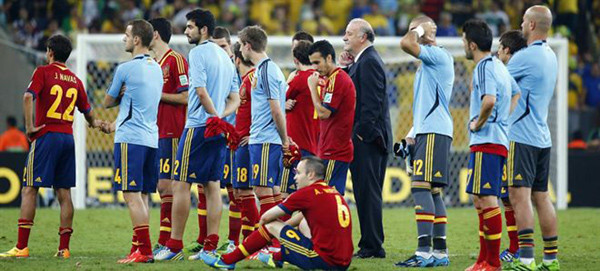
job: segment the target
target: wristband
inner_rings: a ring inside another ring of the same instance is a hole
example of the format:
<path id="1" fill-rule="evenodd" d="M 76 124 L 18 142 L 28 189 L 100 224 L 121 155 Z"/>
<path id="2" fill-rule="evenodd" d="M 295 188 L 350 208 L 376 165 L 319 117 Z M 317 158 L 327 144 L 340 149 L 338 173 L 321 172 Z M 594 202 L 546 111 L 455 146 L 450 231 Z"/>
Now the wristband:
<path id="1" fill-rule="evenodd" d="M 416 32 L 418 37 L 421 38 L 424 34 L 425 32 L 422 26 L 421 25 L 417 26 L 415 29 L 411 30 Z"/>

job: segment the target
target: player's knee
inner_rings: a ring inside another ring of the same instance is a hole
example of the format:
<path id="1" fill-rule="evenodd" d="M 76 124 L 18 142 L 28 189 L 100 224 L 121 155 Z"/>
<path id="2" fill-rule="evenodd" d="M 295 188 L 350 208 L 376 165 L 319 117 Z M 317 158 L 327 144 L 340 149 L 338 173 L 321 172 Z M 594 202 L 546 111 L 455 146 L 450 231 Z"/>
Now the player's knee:
<path id="1" fill-rule="evenodd" d="M 255 193 L 258 197 L 269 195 L 271 195 L 273 190 L 272 189 L 268 187 L 263 187 L 257 186 L 253 189 Z"/>
<path id="2" fill-rule="evenodd" d="M 543 206 L 547 204 L 551 204 L 551 203 L 548 192 L 533 192 L 532 194 L 532 198 L 535 205 L 538 206 Z"/>
<path id="3" fill-rule="evenodd" d="M 25 198 L 29 199 L 34 198 L 37 196 L 38 188 L 35 187 L 25 186 L 22 188 L 21 195 L 23 199 L 27 199 Z"/>
<path id="4" fill-rule="evenodd" d="M 65 203 L 69 203 L 71 202 L 71 198 L 70 189 L 56 189 L 56 194 L 59 201 L 60 204 L 61 202 L 61 205 Z"/>
<path id="5" fill-rule="evenodd" d="M 498 203 L 497 198 L 496 196 L 476 196 L 477 199 L 478 197 L 479 206 L 480 204 L 480 209 L 484 209 L 498 207 Z"/>

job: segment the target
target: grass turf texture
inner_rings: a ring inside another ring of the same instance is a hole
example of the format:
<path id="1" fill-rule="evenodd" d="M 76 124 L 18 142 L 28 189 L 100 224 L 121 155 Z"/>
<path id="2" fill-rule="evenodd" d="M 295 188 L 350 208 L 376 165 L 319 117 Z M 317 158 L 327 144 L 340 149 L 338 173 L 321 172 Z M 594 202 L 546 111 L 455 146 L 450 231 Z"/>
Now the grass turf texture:
<path id="1" fill-rule="evenodd" d="M 76 212 L 71 243 L 71 259 L 61 260 L 53 257 L 58 245 L 59 210 L 53 209 L 41 209 L 37 212 L 29 243 L 30 259 L 0 259 L 0 270 L 114 270 L 135 269 L 156 270 L 175 269 L 179 270 L 208 269 L 203 263 L 196 261 L 166 262 L 123 265 L 115 262 L 129 252 L 132 229 L 127 209 L 90 209 Z M 600 263 L 596 249 L 598 240 L 594 231 L 598 229 L 598 209 L 571 209 L 558 212 L 559 222 L 559 256 L 562 270 L 597 270 Z M 406 208 L 384 209 L 385 244 L 387 259 L 354 259 L 349 270 L 364 270 L 375 267 L 379 270 L 396 270 L 394 263 L 407 258 L 412 254 L 416 246 L 416 229 L 413 210 Z M 451 263 L 450 267 L 440 267 L 435 270 L 463 270 L 475 261 L 478 251 L 477 217 L 474 209 L 467 208 L 448 209 L 448 242 Z M 16 244 L 19 209 L 0 209 L 0 250 L 6 251 Z M 195 211 L 191 210 L 185 234 L 184 245 L 197 238 L 197 217 Z M 153 244 L 157 241 L 159 224 L 159 209 L 153 209 L 151 215 L 151 239 Z M 266 269 L 259 261 L 243 261 L 235 267 L 239 269 Z M 541 261 L 543 244 L 538 226 L 535 237 L 537 262 Z M 220 230 L 221 243 L 227 240 L 227 213 L 224 209 Z M 358 243 L 359 227 L 355 209 L 353 209 L 353 221 L 354 245 Z M 502 249 L 507 248 L 508 238 L 504 232 Z M 289 265 L 285 265 L 283 269 L 294 269 Z"/>

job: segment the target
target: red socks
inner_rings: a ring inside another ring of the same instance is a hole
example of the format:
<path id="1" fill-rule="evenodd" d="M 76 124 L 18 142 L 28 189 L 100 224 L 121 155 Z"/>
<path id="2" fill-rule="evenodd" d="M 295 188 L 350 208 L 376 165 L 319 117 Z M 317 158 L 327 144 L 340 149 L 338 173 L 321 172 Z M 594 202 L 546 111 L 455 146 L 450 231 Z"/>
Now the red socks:
<path id="1" fill-rule="evenodd" d="M 69 227 L 65 228 L 59 227 L 59 231 L 60 241 L 58 250 L 67 249 L 69 249 L 70 238 L 72 234 L 73 230 Z"/>
<path id="2" fill-rule="evenodd" d="M 149 226 L 147 225 L 142 225 L 134 227 L 135 236 L 136 235 L 137 237 L 138 249 L 142 255 L 152 255 L 152 251 L 150 238 L 149 233 Z"/>
<path id="3" fill-rule="evenodd" d="M 218 244 L 219 238 L 218 234 L 211 234 L 206 237 L 205 240 L 203 249 L 206 251 L 212 251 L 216 249 Z"/>
<path id="4" fill-rule="evenodd" d="M 259 219 L 261 218 L 264 213 L 274 206 L 276 205 L 273 195 L 269 195 L 265 196 L 259 197 L 260 207 L 260 215 Z"/>
<path id="5" fill-rule="evenodd" d="M 130 250 L 130 254 L 134 253 L 138 248 L 138 244 L 137 237 L 135 230 L 133 231 L 132 240 L 132 244 Z"/>
<path id="6" fill-rule="evenodd" d="M 260 226 L 258 230 L 253 232 L 250 236 L 243 241 L 234 251 L 228 254 L 222 255 L 222 259 L 225 264 L 232 264 L 237 262 L 251 255 L 255 252 L 258 251 L 267 245 L 271 241 L 272 237 L 268 232 L 264 226 Z"/>
<path id="7" fill-rule="evenodd" d="M 514 253 L 513 254 L 517 252 L 519 248 L 518 231 L 514 214 L 514 212 L 511 206 L 505 206 L 505 217 L 507 229 L 507 232 L 510 240 L 509 251 L 509 252 Z"/>
<path id="8" fill-rule="evenodd" d="M 171 252 L 176 253 L 180 252 L 183 248 L 183 244 L 182 240 L 180 240 L 172 239 L 172 238 L 167 241 L 166 245 L 170 250 Z"/>
<path id="9" fill-rule="evenodd" d="M 483 213 L 481 210 L 477 209 L 479 220 L 479 240 L 480 248 L 479 255 L 476 262 L 480 263 L 486 260 L 487 254 L 487 250 L 486 246 L 484 228 Z"/>
<path id="10" fill-rule="evenodd" d="M 232 187 L 228 185 L 227 190 L 229 198 L 229 231 L 228 240 L 232 240 L 235 242 L 235 246 L 239 244 L 239 238 L 242 225 L 241 217 L 242 217 L 240 205 L 241 205 L 240 201 L 235 198 Z"/>
<path id="11" fill-rule="evenodd" d="M 255 200 L 255 195 L 247 195 L 240 197 L 240 203 L 241 201 L 240 207 L 242 215 L 241 224 L 241 230 L 244 240 L 254 231 L 256 223 L 258 223 L 259 215 Z"/>
<path id="12" fill-rule="evenodd" d="M 501 211 L 499 207 L 494 207 L 490 208 L 484 209 L 482 213 L 483 217 L 484 230 L 487 253 L 486 261 L 491 265 L 495 267 L 501 266 L 499 257 L 501 241 L 502 229 L 502 222 Z"/>
<path id="13" fill-rule="evenodd" d="M 198 244 L 203 244 L 207 234 L 207 221 L 206 214 L 207 216 L 206 205 L 206 199 L 203 188 L 202 186 L 198 186 L 198 199 L 197 210 L 198 214 L 199 230 L 199 234 L 197 240 Z"/>
<path id="14" fill-rule="evenodd" d="M 160 232 L 158 242 L 159 244 L 164 246 L 170 237 L 171 231 L 171 215 L 173 196 L 171 195 L 165 195 L 161 197 L 160 223 Z"/>
<path id="15" fill-rule="evenodd" d="M 18 241 L 16 247 L 19 249 L 23 249 L 27 247 L 28 245 L 28 241 L 31 229 L 33 225 L 33 220 L 19 219 L 18 222 Z"/>

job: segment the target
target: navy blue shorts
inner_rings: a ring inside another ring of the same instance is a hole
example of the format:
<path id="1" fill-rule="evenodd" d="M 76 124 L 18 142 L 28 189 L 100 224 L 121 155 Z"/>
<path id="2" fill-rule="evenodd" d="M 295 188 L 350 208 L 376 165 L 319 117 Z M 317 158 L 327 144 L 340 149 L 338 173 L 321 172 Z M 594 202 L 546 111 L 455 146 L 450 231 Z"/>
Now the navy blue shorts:
<path id="1" fill-rule="evenodd" d="M 282 228 L 279 240 L 281 244 L 281 253 L 283 261 L 288 262 L 304 270 L 321 270 L 344 269 L 346 268 L 337 268 L 329 265 L 321 258 L 313 248 L 313 244 L 311 240 L 303 235 L 301 232 L 288 225 L 287 225 Z"/>
<path id="2" fill-rule="evenodd" d="M 250 185 L 249 174 L 251 168 L 250 163 L 249 145 L 247 145 L 238 147 L 234 156 L 235 164 L 235 169 L 233 181 L 233 188 L 238 189 L 250 189 L 253 187 Z"/>
<path id="3" fill-rule="evenodd" d="M 346 183 L 347 179 L 347 175 L 349 168 L 349 163 L 333 160 L 323 160 L 326 169 L 325 180 L 330 186 L 335 187 L 338 192 L 342 195 L 346 194 L 345 193 Z"/>
<path id="4" fill-rule="evenodd" d="M 498 155 L 480 152 L 471 152 L 468 167 L 468 175 L 466 192 L 470 194 L 486 196 L 500 196 L 502 181 L 503 170 L 506 158 L 502 156 Z"/>
<path id="5" fill-rule="evenodd" d="M 160 170 L 159 179 L 163 179 L 174 180 L 174 171 L 177 152 L 179 142 L 179 138 L 163 138 L 159 140 L 159 148 Z"/>
<path id="6" fill-rule="evenodd" d="M 174 170 L 175 180 L 203 184 L 209 181 L 219 181 L 223 176 L 223 167 L 225 160 L 226 146 L 225 138 L 219 135 L 208 138 L 204 137 L 205 126 L 196 128 L 185 128 L 182 134 L 177 152 L 177 157 Z"/>
<path id="7" fill-rule="evenodd" d="M 509 198 L 508 185 L 507 166 L 507 162 L 506 160 L 503 166 L 502 185 L 500 194 L 500 198 L 504 199 L 508 199 Z"/>
<path id="8" fill-rule="evenodd" d="M 226 148 L 225 156 L 225 160 L 223 170 L 223 175 L 221 180 L 220 181 L 220 188 L 224 188 L 228 185 L 232 185 L 233 181 L 233 171 L 235 168 L 233 162 L 235 161 L 234 158 L 235 152 L 230 150 L 227 146 Z"/>
<path id="9" fill-rule="evenodd" d="M 249 148 L 250 156 L 250 160 L 252 167 L 251 185 L 254 186 L 267 187 L 280 186 L 280 180 L 279 176 L 282 168 L 282 150 L 281 145 L 268 143 L 263 143 L 261 144 L 250 144 Z"/>
<path id="10" fill-rule="evenodd" d="M 155 193 L 159 175 L 159 168 L 158 149 L 140 145 L 125 143 L 115 143 L 114 148 L 115 174 L 114 180 L 115 184 L 114 188 L 119 191 L 127 191 L 147 193 Z"/>
<path id="11" fill-rule="evenodd" d="M 286 168 L 282 166 L 281 183 L 281 193 L 286 193 L 290 194 L 296 191 L 297 189 L 295 179 L 296 172 L 295 170 L 299 162 L 300 161 L 296 161 L 290 168 Z M 305 150 L 302 149 L 300 150 L 302 157 L 310 156 L 314 156 L 315 155 Z"/>
<path id="12" fill-rule="evenodd" d="M 38 187 L 70 188 L 75 186 L 76 182 L 75 173 L 75 149 L 73 136 L 69 134 L 49 132 L 45 134 L 33 141 L 29 152 L 23 177 L 23 186 Z"/>

